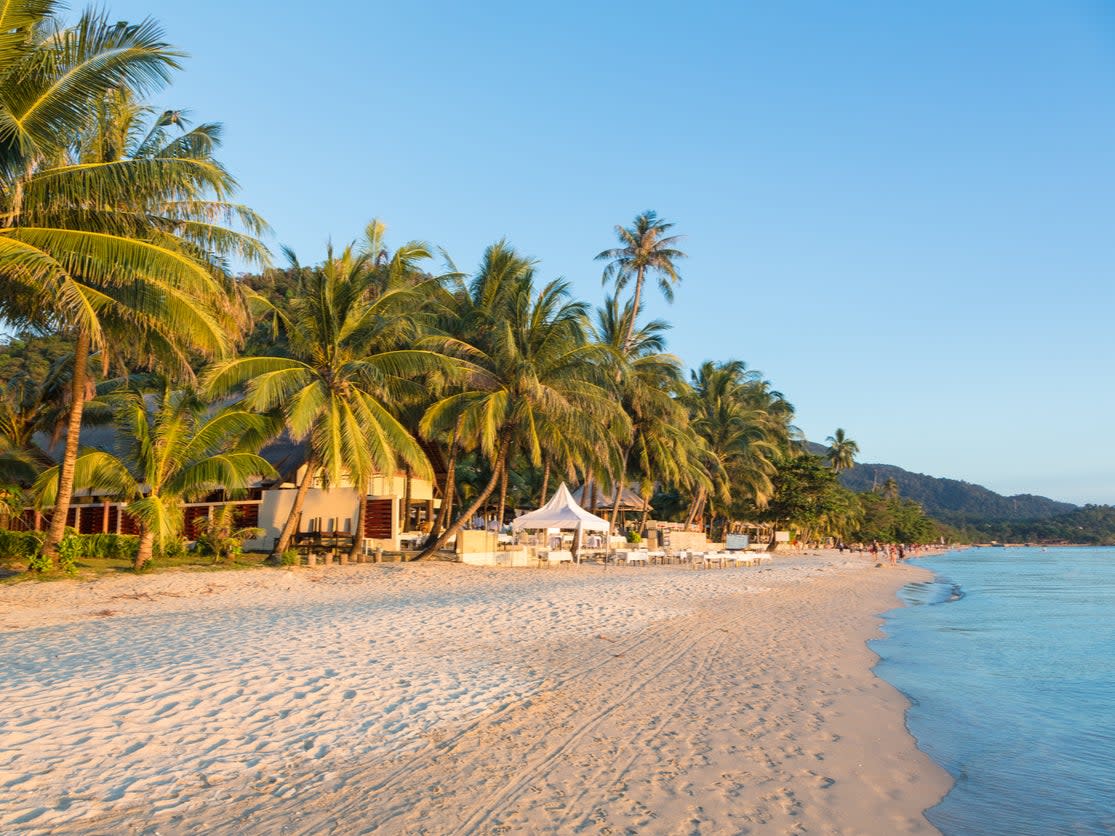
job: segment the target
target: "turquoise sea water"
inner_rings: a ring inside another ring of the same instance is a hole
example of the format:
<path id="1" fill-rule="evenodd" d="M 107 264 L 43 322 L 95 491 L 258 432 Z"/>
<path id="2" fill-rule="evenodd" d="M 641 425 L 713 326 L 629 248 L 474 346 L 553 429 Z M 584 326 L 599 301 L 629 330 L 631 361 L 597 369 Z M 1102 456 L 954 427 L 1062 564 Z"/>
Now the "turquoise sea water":
<path id="1" fill-rule="evenodd" d="M 945 834 L 1115 834 L 1115 549 L 983 548 L 948 554 L 917 562 L 935 571 L 936 581 L 909 585 L 899 594 L 907 606 L 886 614 L 886 637 L 871 644 L 881 657 L 876 672 L 904 692 L 913 703 L 906 720 L 920 747 L 953 775 L 956 786 L 927 816 Z"/>

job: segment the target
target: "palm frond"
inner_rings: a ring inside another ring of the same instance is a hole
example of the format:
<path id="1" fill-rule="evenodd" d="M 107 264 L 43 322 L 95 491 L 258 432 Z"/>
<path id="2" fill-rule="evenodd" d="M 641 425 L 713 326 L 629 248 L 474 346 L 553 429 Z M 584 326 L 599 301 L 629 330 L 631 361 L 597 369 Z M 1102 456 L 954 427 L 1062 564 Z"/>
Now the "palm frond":
<path id="1" fill-rule="evenodd" d="M 74 480 L 75 489 L 88 490 L 97 494 L 106 494 L 119 499 L 128 499 L 141 493 L 139 483 L 123 462 L 112 454 L 102 451 L 89 451 L 79 456 L 75 465 Z M 44 471 L 35 482 L 32 490 L 39 508 L 52 507 L 56 499 L 59 467 L 55 466 Z"/>

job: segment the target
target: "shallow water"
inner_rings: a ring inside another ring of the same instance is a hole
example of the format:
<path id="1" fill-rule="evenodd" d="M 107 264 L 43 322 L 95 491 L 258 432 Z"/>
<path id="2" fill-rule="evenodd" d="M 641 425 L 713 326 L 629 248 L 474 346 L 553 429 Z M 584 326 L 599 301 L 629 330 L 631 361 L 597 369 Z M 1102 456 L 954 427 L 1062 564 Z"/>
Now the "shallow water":
<path id="1" fill-rule="evenodd" d="M 929 820 L 945 834 L 1115 834 L 1115 549 L 983 548 L 917 562 L 935 571 L 936 581 L 909 585 L 899 594 L 907 606 L 887 614 L 886 637 L 871 644 L 881 658 L 876 671 L 912 699 L 907 722 L 920 747 L 951 773 L 957 782 L 942 803 L 928 811 Z"/>

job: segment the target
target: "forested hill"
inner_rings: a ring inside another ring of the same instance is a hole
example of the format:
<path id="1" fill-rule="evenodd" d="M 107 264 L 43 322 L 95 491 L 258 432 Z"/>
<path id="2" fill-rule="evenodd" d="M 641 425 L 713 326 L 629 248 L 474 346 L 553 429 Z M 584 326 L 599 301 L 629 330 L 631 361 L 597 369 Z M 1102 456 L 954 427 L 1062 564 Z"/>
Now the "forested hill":
<path id="1" fill-rule="evenodd" d="M 917 501 L 927 513 L 944 522 L 954 525 L 964 525 L 974 523 L 1042 520 L 1077 510 L 1078 506 L 1044 497 L 1024 494 L 1007 497 L 996 493 L 982 486 L 958 480 L 935 477 L 908 471 L 894 465 L 862 463 L 841 474 L 840 481 L 849 489 L 859 492 L 870 491 L 874 487 L 881 488 L 891 477 L 895 480 L 902 496 Z M 809 451 L 824 457 L 826 449 L 824 445 L 809 443 Z"/>

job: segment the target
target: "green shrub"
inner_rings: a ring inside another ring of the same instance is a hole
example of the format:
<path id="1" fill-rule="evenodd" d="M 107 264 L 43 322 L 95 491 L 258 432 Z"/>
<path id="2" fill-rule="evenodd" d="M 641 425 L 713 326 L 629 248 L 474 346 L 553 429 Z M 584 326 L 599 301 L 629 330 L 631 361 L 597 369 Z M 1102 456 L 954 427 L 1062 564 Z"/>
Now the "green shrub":
<path id="1" fill-rule="evenodd" d="M 46 534 L 42 532 L 29 532 L 0 530 L 0 558 L 13 558 L 21 560 L 32 560 L 41 553 L 41 546 Z"/>
<path id="2" fill-rule="evenodd" d="M 50 568 L 50 564 L 46 556 L 42 553 L 38 553 L 30 558 L 28 562 L 28 571 L 40 573 L 47 572 Z"/>
<path id="3" fill-rule="evenodd" d="M 633 544 L 638 544 L 642 541 L 642 537 L 640 532 L 633 530 L 629 530 L 626 535 L 627 542 Z"/>
<path id="4" fill-rule="evenodd" d="M 78 561 L 84 559 L 102 559 L 133 560 L 138 548 L 138 537 L 133 535 L 103 534 L 78 535 L 73 528 L 68 528 L 58 548 L 58 568 L 70 574 L 76 573 Z M 50 567 L 41 552 L 41 546 L 46 534 L 42 532 L 14 532 L 0 531 L 0 555 L 15 557 L 28 560 L 30 570 L 42 572 Z"/>
<path id="5" fill-rule="evenodd" d="M 82 535 L 83 545 L 83 557 L 103 559 L 133 560 L 138 548 L 139 537 L 134 535 L 104 534 Z"/>
<path id="6" fill-rule="evenodd" d="M 160 556 L 166 558 L 177 558 L 185 556 L 188 552 L 188 546 L 186 541 L 180 536 L 166 540 L 158 550 Z M 131 557 L 134 558 L 135 552 L 133 551 Z M 137 551 L 138 549 L 138 538 L 137 540 Z"/>
<path id="7" fill-rule="evenodd" d="M 82 535 L 68 533 L 63 538 L 58 547 L 57 559 L 59 569 L 71 575 L 76 574 L 76 559 L 86 556 L 87 543 Z"/>
<path id="8" fill-rule="evenodd" d="M 280 565 L 287 566 L 299 565 L 300 561 L 299 553 L 294 549 L 289 549 L 280 554 Z"/>

